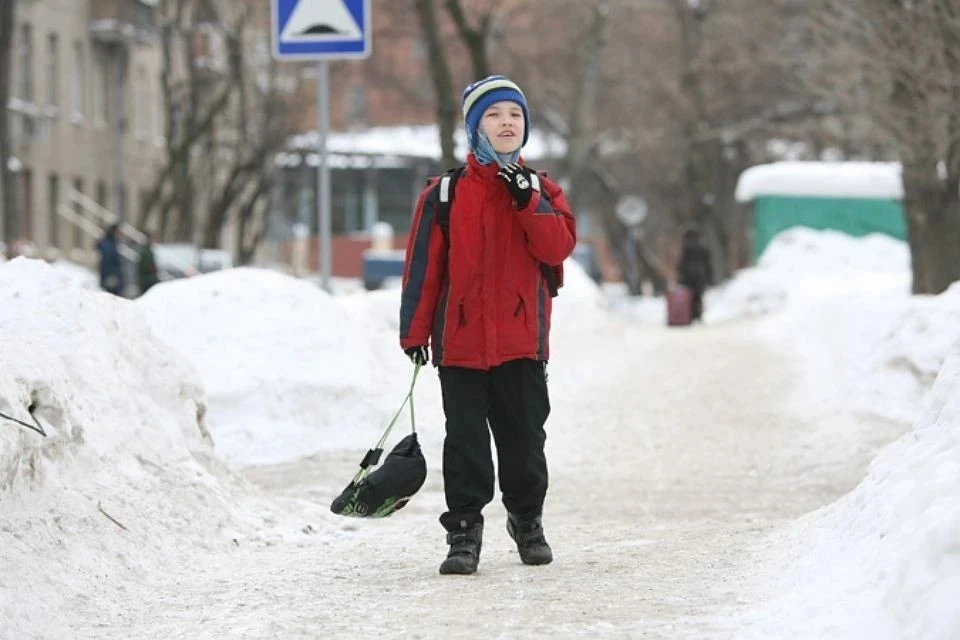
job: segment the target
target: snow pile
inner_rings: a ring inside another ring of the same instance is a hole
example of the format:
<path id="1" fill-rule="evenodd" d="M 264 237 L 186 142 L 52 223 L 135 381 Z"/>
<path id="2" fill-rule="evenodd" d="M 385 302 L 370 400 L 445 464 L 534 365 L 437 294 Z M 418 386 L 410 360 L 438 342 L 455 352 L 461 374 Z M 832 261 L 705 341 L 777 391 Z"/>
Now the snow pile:
<path id="1" fill-rule="evenodd" d="M 870 467 L 867 477 L 854 491 L 831 505 L 805 517 L 786 534 L 774 541 L 777 547 L 791 550 L 789 559 L 777 572 L 781 577 L 775 591 L 786 594 L 769 602 L 756 619 L 760 637 L 843 638 L 870 640 L 897 640 L 903 638 L 945 639 L 960 637 L 960 607 L 956 606 L 960 587 L 960 381 L 960 349 L 955 349 L 939 374 L 928 405 L 912 431 L 883 450 Z"/>
<path id="2" fill-rule="evenodd" d="M 94 271 L 73 262 L 65 260 L 58 260 L 50 264 L 56 270 L 65 275 L 82 288 L 99 290 L 99 276 Z"/>
<path id="3" fill-rule="evenodd" d="M 400 400 L 409 381 L 410 364 L 399 348 L 395 332 L 379 318 L 358 309 L 353 311 L 319 288 L 301 280 L 268 270 L 241 268 L 160 284 L 137 301 L 157 335 L 194 363 L 206 385 L 211 417 L 210 426 L 219 454 L 239 464 L 271 464 L 330 449 L 361 448 L 382 430 L 391 415 L 390 398 Z"/>
<path id="4" fill-rule="evenodd" d="M 573 298 L 583 301 L 588 301 L 599 304 L 603 302 L 604 295 L 600 285 L 589 276 L 581 264 L 573 258 L 569 258 L 564 263 L 564 284 L 559 293 L 564 299 Z"/>
<path id="5" fill-rule="evenodd" d="M 781 342 L 795 341 L 795 352 L 807 361 L 813 376 L 822 378 L 813 388 L 820 400 L 853 411 L 865 412 L 908 424 L 914 421 L 946 357 L 960 342 L 960 282 L 938 296 L 912 296 L 904 294 L 824 296 L 820 299 L 808 298 L 805 304 L 792 309 L 774 322 L 770 329 L 782 336 Z"/>
<path id="6" fill-rule="evenodd" d="M 231 544 L 228 532 L 238 525 L 224 485 L 210 470 L 215 467 L 204 422 L 206 404 L 199 376 L 186 362 L 153 337 L 143 316 L 131 302 L 80 288 L 72 279 L 42 261 L 19 258 L 0 266 L 0 412 L 31 425 L 31 409 L 48 437 L 0 417 L 0 567 L 0 628 L 4 637 L 71 637 L 58 627 L 66 609 L 83 605 L 86 591 L 109 584 L 137 582 L 184 554 L 190 542 L 202 545 Z M 104 617 L 116 616 L 118 611 L 101 611 Z"/>
<path id="7" fill-rule="evenodd" d="M 910 286 L 910 259 L 907 244 L 879 233 L 855 238 L 840 232 L 796 227 L 777 235 L 755 267 L 742 270 L 729 282 L 708 292 L 705 302 L 705 322 L 714 323 L 772 313 L 794 305 L 802 305 L 825 296 L 907 294 Z"/>

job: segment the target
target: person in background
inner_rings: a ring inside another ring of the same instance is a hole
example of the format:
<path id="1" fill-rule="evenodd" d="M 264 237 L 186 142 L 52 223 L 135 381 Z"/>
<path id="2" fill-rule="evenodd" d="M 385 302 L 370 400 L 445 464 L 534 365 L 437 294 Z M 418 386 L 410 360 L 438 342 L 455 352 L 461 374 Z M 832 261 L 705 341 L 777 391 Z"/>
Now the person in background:
<path id="1" fill-rule="evenodd" d="M 706 288 L 713 285 L 713 275 L 710 252 L 700 241 L 699 232 L 693 227 L 684 232 L 682 252 L 678 268 L 678 283 L 690 289 L 692 295 L 691 310 L 691 320 L 702 322 L 703 308 L 703 298 Z"/>
<path id="2" fill-rule="evenodd" d="M 103 290 L 118 296 L 122 296 L 125 286 L 121 254 L 119 250 L 118 239 L 119 227 L 116 223 L 108 227 L 96 246 L 100 262 L 99 267 L 100 285 Z"/>
<path id="3" fill-rule="evenodd" d="M 466 167 L 456 184 L 445 231 L 438 219 L 440 188 L 433 183 L 419 196 L 407 248 L 400 311 L 400 346 L 416 365 L 427 364 L 432 346 L 433 364 L 437 365 L 447 426 L 443 450 L 443 477 L 447 511 L 440 516 L 450 551 L 438 570 L 443 574 L 474 574 L 478 566 L 484 523 L 482 510 L 494 497 L 495 474 L 490 444 L 491 430 L 496 445 L 502 501 L 508 513 L 507 528 L 525 565 L 544 565 L 554 559 L 544 535 L 542 516 L 548 481 L 544 426 L 550 411 L 546 369 L 552 302 L 549 280 L 572 253 L 576 244 L 576 222 L 560 186 L 527 167 L 519 153 L 528 138 L 530 125 L 527 101 L 517 84 L 498 74 L 469 85 L 462 95 L 462 108 L 470 150 Z"/>
<path id="4" fill-rule="evenodd" d="M 141 246 L 138 256 L 138 284 L 141 295 L 145 294 L 150 288 L 159 282 L 158 272 L 153 248 L 155 243 L 155 233 L 149 230 L 146 234 L 147 238 L 145 243 Z"/>

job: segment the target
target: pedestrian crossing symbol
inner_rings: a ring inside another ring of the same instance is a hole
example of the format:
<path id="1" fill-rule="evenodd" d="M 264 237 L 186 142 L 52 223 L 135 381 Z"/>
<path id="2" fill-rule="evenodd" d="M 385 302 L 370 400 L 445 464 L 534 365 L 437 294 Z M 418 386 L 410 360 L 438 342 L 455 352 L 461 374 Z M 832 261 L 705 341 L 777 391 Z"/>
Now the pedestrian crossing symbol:
<path id="1" fill-rule="evenodd" d="M 273 22 L 274 56 L 282 60 L 317 60 L 367 57 L 370 53 L 370 21 L 369 0 L 273 0 Z"/>

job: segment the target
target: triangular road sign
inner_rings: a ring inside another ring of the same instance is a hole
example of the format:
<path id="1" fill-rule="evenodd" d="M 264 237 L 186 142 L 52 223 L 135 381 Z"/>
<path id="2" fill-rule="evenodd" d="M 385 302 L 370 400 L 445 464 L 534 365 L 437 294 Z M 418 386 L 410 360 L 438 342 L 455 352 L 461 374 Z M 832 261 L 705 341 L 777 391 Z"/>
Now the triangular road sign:
<path id="1" fill-rule="evenodd" d="M 362 40 L 363 36 L 360 27 L 342 0 L 299 0 L 281 31 L 280 38 L 282 43 Z"/>

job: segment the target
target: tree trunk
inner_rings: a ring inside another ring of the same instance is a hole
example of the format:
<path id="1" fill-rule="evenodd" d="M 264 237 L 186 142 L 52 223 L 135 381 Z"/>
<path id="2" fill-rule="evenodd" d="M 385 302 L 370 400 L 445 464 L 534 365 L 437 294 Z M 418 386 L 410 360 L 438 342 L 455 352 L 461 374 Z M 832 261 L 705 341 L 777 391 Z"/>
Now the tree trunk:
<path id="1" fill-rule="evenodd" d="M 16 231 L 16 208 L 14 199 L 13 178 L 8 166 L 12 151 L 9 124 L 9 113 L 7 106 L 10 93 L 11 69 L 13 56 L 12 51 L 16 1 L 0 2 L 0 241 L 13 242 Z"/>
<path id="2" fill-rule="evenodd" d="M 491 75 L 487 46 L 487 41 L 491 24 L 491 14 L 487 13 L 483 16 L 479 30 L 472 28 L 468 25 L 460 0 L 446 0 L 446 7 L 457 28 L 461 38 L 468 50 L 474 77 L 471 81 L 476 81 Z"/>
<path id="3" fill-rule="evenodd" d="M 584 57 L 577 90 L 577 96 L 574 102 L 569 121 L 568 149 L 561 173 L 568 181 L 567 193 L 574 210 L 578 210 L 581 204 L 579 196 L 582 172 L 582 168 L 589 154 L 588 139 L 593 137 L 591 117 L 593 113 L 600 75 L 603 52 L 606 45 L 609 10 L 607 0 L 598 0 L 593 13 L 589 39 L 582 47 Z"/>
<path id="4" fill-rule="evenodd" d="M 437 117 L 439 122 L 441 150 L 442 152 L 441 167 L 445 169 L 453 168 L 458 164 L 454 151 L 454 134 L 456 127 L 458 104 L 454 96 L 453 85 L 445 49 L 442 44 L 436 17 L 435 6 L 433 0 L 415 0 L 415 5 L 427 47 L 431 77 L 436 98 Z"/>
<path id="5" fill-rule="evenodd" d="M 960 198 L 957 191 L 957 179 L 951 178 L 942 182 L 930 167 L 905 165 L 903 173 L 904 181 L 904 203 L 911 253 L 913 277 L 912 288 L 914 294 L 939 294 L 960 278 Z"/>

